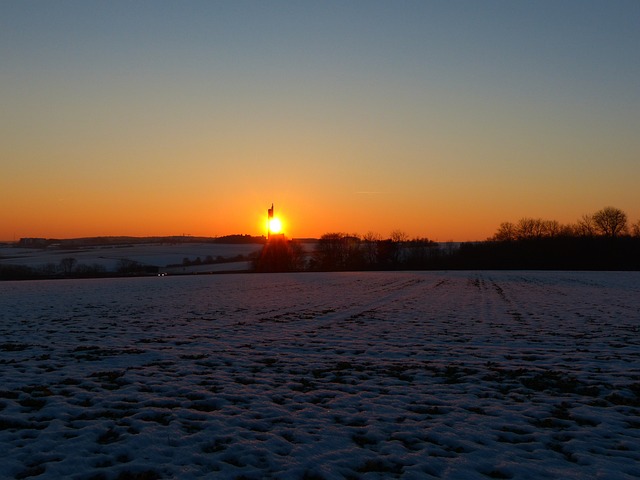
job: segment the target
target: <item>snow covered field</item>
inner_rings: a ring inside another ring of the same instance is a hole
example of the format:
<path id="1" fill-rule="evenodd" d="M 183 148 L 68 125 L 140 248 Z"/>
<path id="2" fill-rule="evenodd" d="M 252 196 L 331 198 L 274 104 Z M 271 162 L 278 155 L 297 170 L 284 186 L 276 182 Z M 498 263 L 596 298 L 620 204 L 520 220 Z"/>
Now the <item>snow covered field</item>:
<path id="1" fill-rule="evenodd" d="M 79 247 L 75 249 L 34 249 L 10 247 L 0 247 L 0 264 L 11 265 L 24 265 L 35 268 L 43 267 L 48 264 L 58 265 L 62 259 L 69 257 L 75 259 L 78 264 L 93 265 L 100 265 L 108 271 L 115 271 L 119 262 L 125 259 L 135 261 L 145 265 L 163 267 L 174 264 L 181 264 L 185 258 L 193 260 L 199 257 L 203 260 L 208 256 L 230 258 L 240 255 L 248 255 L 254 252 L 259 252 L 262 248 L 262 244 L 229 244 L 207 243 L 189 243 L 163 244 L 154 244 L 124 245 L 112 245 L 85 247 Z M 249 268 L 246 261 L 221 264 L 186 267 L 175 267 L 170 271 L 177 273 L 245 269 Z"/>
<path id="2" fill-rule="evenodd" d="M 157 478 L 414 478 L 517 479 L 578 478 L 626 479 L 640 477 L 640 272 L 422 272 L 402 273 L 240 274 L 235 275 L 11 282 L 0 283 L 0 478 L 152 479 Z"/>

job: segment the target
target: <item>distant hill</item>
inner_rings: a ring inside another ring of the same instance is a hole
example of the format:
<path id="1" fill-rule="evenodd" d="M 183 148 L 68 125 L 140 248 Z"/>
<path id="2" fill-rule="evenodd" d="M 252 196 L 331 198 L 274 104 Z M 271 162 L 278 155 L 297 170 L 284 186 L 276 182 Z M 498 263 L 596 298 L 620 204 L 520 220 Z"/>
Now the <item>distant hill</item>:
<path id="1" fill-rule="evenodd" d="M 174 244 L 197 243 L 245 244 L 259 244 L 267 242 L 265 236 L 254 236 L 246 234 L 234 234 L 220 237 L 181 236 L 153 236 L 145 237 L 123 236 L 105 236 L 73 238 L 69 239 L 45 238 L 23 238 L 18 242 L 18 246 L 30 248 L 44 248 L 54 245 L 61 248 L 70 248 L 92 246 L 138 245 L 141 244 Z"/>

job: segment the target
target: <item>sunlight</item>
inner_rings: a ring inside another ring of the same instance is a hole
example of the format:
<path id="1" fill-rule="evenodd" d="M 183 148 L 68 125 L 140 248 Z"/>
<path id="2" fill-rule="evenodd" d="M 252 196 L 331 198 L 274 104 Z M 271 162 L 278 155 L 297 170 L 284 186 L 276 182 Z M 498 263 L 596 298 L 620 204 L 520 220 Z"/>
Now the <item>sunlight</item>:
<path id="1" fill-rule="evenodd" d="M 279 218 L 273 218 L 269 220 L 269 229 L 271 233 L 281 233 L 282 229 L 282 224 Z"/>

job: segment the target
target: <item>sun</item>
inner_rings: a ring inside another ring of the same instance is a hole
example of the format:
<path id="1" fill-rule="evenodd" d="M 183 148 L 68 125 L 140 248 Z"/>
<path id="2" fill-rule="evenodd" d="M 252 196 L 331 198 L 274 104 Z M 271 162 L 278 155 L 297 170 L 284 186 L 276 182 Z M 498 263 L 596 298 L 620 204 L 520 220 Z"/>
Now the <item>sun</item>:
<path id="1" fill-rule="evenodd" d="M 274 234 L 280 233 L 282 229 L 282 225 L 281 221 L 277 218 L 273 218 L 269 220 L 269 229 L 271 233 L 276 233 Z"/>

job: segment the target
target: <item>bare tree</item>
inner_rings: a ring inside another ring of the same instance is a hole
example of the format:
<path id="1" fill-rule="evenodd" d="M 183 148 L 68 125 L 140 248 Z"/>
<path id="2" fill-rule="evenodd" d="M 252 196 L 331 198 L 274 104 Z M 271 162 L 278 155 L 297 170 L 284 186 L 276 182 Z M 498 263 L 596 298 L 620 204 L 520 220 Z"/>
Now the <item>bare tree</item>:
<path id="1" fill-rule="evenodd" d="M 377 265 L 378 260 L 378 249 L 379 243 L 382 239 L 380 234 L 370 231 L 364 235 L 362 239 L 363 243 L 363 254 L 365 263 L 369 266 Z"/>
<path id="2" fill-rule="evenodd" d="M 593 215 L 593 220 L 596 227 L 601 234 L 613 238 L 627 231 L 627 217 L 626 213 L 619 209 L 612 207 L 605 207 Z"/>
<path id="3" fill-rule="evenodd" d="M 521 219 L 516 226 L 516 237 L 521 240 L 523 239 L 540 238 L 543 234 L 543 219 L 530 218 L 526 217 Z"/>
<path id="4" fill-rule="evenodd" d="M 594 221 L 593 215 L 584 214 L 578 221 L 574 228 L 576 235 L 581 236 L 589 237 L 594 236 L 597 232 L 597 228 Z"/>
<path id="5" fill-rule="evenodd" d="M 261 252 L 253 261 L 253 267 L 256 272 L 282 272 L 303 270 L 305 262 L 305 253 L 303 248 L 300 243 L 293 240 L 289 241 L 283 238 L 273 237 L 270 241 L 265 244 Z"/>
<path id="6" fill-rule="evenodd" d="M 432 256 L 435 248 L 439 245 L 425 237 L 417 237 L 407 242 L 408 252 L 406 262 L 407 265 L 412 268 L 421 268 L 425 267 Z"/>
<path id="7" fill-rule="evenodd" d="M 75 258 L 71 257 L 64 257 L 60 262 L 60 266 L 64 274 L 66 275 L 70 274 L 73 270 L 77 262 Z"/>
<path id="8" fill-rule="evenodd" d="M 360 240 L 358 236 L 337 232 L 339 233 L 329 233 L 322 235 L 318 241 L 314 254 L 315 261 L 319 268 L 323 270 L 335 270 L 356 269 L 361 267 L 361 261 Z"/>
<path id="9" fill-rule="evenodd" d="M 396 229 L 391 232 L 390 236 L 391 244 L 390 243 L 391 251 L 390 250 L 391 255 L 392 263 L 397 266 L 405 259 L 405 246 L 409 239 L 408 235 L 402 230 Z"/>
<path id="10" fill-rule="evenodd" d="M 407 234 L 403 231 L 398 229 L 392 231 L 390 235 L 390 239 L 394 242 L 399 243 L 403 243 L 409 240 L 409 238 Z"/>
<path id="11" fill-rule="evenodd" d="M 512 241 L 516 239 L 516 228 L 514 224 L 510 222 L 504 222 L 500 224 L 497 232 L 492 238 L 492 240 L 499 241 Z"/>
<path id="12" fill-rule="evenodd" d="M 542 220 L 542 230 L 543 236 L 551 237 L 555 237 L 559 236 L 562 232 L 563 228 L 559 222 L 555 220 Z"/>
<path id="13" fill-rule="evenodd" d="M 45 275 L 54 275 L 58 270 L 58 266 L 54 263 L 47 263 L 40 268 L 40 271 Z"/>
<path id="14" fill-rule="evenodd" d="M 631 225 L 631 232 L 634 237 L 640 237 L 640 220 L 638 220 L 638 221 Z"/>
<path id="15" fill-rule="evenodd" d="M 536 239 L 548 237 L 556 237 L 564 235 L 572 235 L 574 227 L 564 225 L 555 220 L 546 220 L 539 218 L 534 218 L 524 217 L 515 224 L 508 222 L 501 223 L 497 231 L 489 240 L 498 241 L 507 241 Z"/>
<path id="16" fill-rule="evenodd" d="M 139 272 L 144 269 L 143 265 L 137 261 L 126 258 L 123 258 L 118 261 L 116 269 L 117 273 L 125 273 L 129 274 Z"/>

